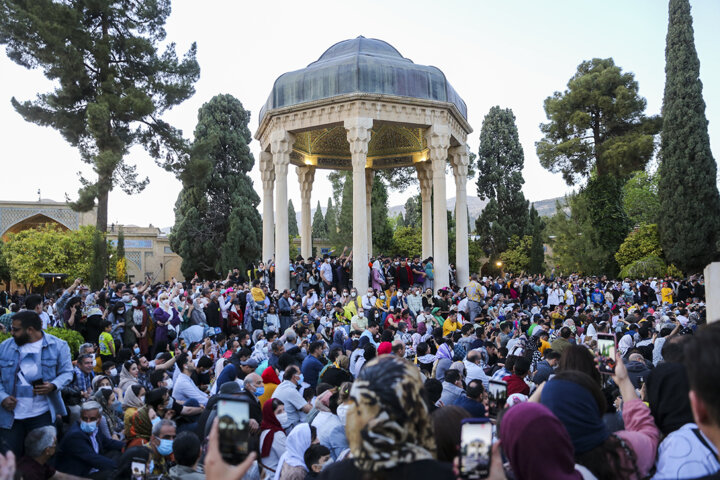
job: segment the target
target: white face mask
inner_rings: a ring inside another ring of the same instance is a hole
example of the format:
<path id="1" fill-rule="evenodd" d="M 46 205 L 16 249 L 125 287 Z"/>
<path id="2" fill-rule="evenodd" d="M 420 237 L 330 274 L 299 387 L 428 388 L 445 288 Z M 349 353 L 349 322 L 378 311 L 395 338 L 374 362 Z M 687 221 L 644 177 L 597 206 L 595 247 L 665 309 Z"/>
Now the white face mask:
<path id="1" fill-rule="evenodd" d="M 138 306 L 138 302 L 135 298 L 131 303 L 133 307 L 137 307 Z"/>
<path id="2" fill-rule="evenodd" d="M 132 289 L 133 293 L 133 294 L 137 295 L 138 291 L 138 290 L 136 287 Z"/>
<path id="3" fill-rule="evenodd" d="M 285 412 L 278 414 L 276 416 L 277 419 L 283 427 L 286 425 L 288 418 L 288 414 Z"/>
<path id="4" fill-rule="evenodd" d="M 168 299 L 164 299 L 162 302 L 163 306 L 168 307 L 170 304 L 170 300 Z"/>
<path id="5" fill-rule="evenodd" d="M 364 317 L 364 312 L 360 311 L 359 313 L 358 311 L 358 316 L 360 317 Z"/>
<path id="6" fill-rule="evenodd" d="M 357 296 L 357 293 L 356 292 L 352 292 L 351 295 L 353 298 Z"/>
<path id="7" fill-rule="evenodd" d="M 184 289 L 182 288 L 181 287 L 178 291 L 179 294 L 182 295 L 184 294 Z"/>
<path id="8" fill-rule="evenodd" d="M 168 389 L 172 389 L 173 387 L 173 381 L 170 377 L 169 379 L 165 380 L 167 390 Z"/>
<path id="9" fill-rule="evenodd" d="M 117 374 L 118 373 L 116 368 L 112 368 L 110 371 L 110 375 L 112 376 L 116 376 Z"/>
<path id="10" fill-rule="evenodd" d="M 337 406 L 337 415 L 342 423 L 344 424 L 342 425 L 346 424 L 347 413 L 348 405 L 344 405 Z"/>
<path id="11" fill-rule="evenodd" d="M 130 296 L 128 295 L 123 295 L 122 297 L 122 301 L 125 303 L 129 302 L 130 300 Z"/>

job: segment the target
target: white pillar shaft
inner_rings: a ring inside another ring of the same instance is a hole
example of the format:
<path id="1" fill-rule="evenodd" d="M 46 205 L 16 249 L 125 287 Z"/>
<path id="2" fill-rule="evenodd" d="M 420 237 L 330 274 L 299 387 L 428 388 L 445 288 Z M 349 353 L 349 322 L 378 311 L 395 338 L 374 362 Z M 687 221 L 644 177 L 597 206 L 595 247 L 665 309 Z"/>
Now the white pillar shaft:
<path id="1" fill-rule="evenodd" d="M 277 130 L 272 133 L 272 140 L 271 147 L 276 178 L 276 191 L 275 204 L 276 208 L 275 269 L 275 287 L 280 291 L 289 288 L 289 246 L 287 177 L 290 155 L 294 139 L 292 135 L 283 130 Z"/>
<path id="2" fill-rule="evenodd" d="M 368 284 L 368 238 L 366 233 L 367 225 L 366 186 L 366 172 L 368 144 L 370 137 L 373 120 L 369 118 L 351 118 L 344 121 L 351 153 L 353 172 L 353 257 L 352 261 L 353 279 L 353 286 L 360 292 L 366 291 Z"/>
<path id="3" fill-rule="evenodd" d="M 366 177 L 366 209 L 367 225 L 366 229 L 367 233 L 367 239 L 368 257 L 372 256 L 373 251 L 372 248 L 372 209 L 371 205 L 372 195 L 372 191 L 374 179 L 374 171 L 371 169 L 366 169 L 365 173 Z"/>
<path id="4" fill-rule="evenodd" d="M 417 172 L 420 185 L 421 199 L 421 217 L 422 223 L 421 227 L 422 233 L 422 257 L 425 259 L 433 255 L 432 226 L 432 168 L 429 162 L 421 162 L 416 165 Z"/>
<path id="5" fill-rule="evenodd" d="M 301 197 L 301 255 L 306 259 L 312 255 L 312 236 L 311 207 L 310 208 L 312 186 L 314 179 L 315 168 L 311 166 L 296 167 L 300 187 Z"/>
<path id="6" fill-rule="evenodd" d="M 433 185 L 433 235 L 434 245 L 433 249 L 434 281 L 434 289 L 449 287 L 449 265 L 448 242 L 447 211 L 446 203 L 445 170 L 450 137 L 448 125 L 434 125 L 428 129 L 428 146 L 430 150 L 430 159 L 432 163 Z"/>
<path id="7" fill-rule="evenodd" d="M 260 164 L 261 176 L 263 184 L 263 227 L 262 260 L 264 262 L 268 261 L 273 257 L 275 241 L 274 236 L 274 201 L 273 196 L 274 190 L 275 176 L 271 153 L 263 151 L 260 154 Z"/>
<path id="8" fill-rule="evenodd" d="M 456 210 L 455 214 L 456 220 L 456 268 L 457 276 L 456 281 L 460 287 L 465 287 L 469 282 L 469 274 L 468 226 L 467 209 L 467 193 L 466 189 L 469 158 L 467 146 L 455 147 L 452 155 L 453 161 L 453 167 L 456 185 Z"/>

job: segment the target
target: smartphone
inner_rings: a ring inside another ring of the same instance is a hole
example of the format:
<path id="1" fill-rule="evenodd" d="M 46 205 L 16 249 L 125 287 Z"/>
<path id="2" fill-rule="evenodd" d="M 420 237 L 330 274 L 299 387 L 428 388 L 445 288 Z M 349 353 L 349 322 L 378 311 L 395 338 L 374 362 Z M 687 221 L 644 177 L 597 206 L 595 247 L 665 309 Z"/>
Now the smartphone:
<path id="1" fill-rule="evenodd" d="M 616 354 L 617 348 L 615 335 L 611 334 L 603 333 L 598 333 L 598 338 L 597 342 L 598 346 L 598 367 L 600 372 L 604 374 L 614 374 L 614 370 L 616 361 Z"/>
<path id="2" fill-rule="evenodd" d="M 31 384 L 33 387 L 37 387 L 42 385 L 44 384 L 44 380 L 41 378 L 39 379 L 37 379 L 31 382 Z"/>
<path id="3" fill-rule="evenodd" d="M 131 462 L 131 480 L 145 480 L 147 476 L 146 474 L 147 466 L 146 461 L 141 458 L 133 458 Z"/>
<path id="4" fill-rule="evenodd" d="M 497 413 L 504 408 L 507 397 L 507 382 L 495 380 L 489 380 L 488 397 L 488 413 L 490 418 L 497 418 Z"/>
<path id="5" fill-rule="evenodd" d="M 459 463 L 460 478 L 470 480 L 487 478 L 489 474 L 491 456 L 492 434 L 492 425 L 488 419 L 484 418 L 467 418 L 462 420 L 461 427 L 461 439 Z"/>
<path id="6" fill-rule="evenodd" d="M 248 456 L 249 422 L 250 418 L 249 413 L 249 404 L 247 400 L 227 395 L 220 395 L 217 405 L 217 414 L 218 420 L 220 452 L 224 460 L 229 464 L 236 465 L 242 462 Z"/>

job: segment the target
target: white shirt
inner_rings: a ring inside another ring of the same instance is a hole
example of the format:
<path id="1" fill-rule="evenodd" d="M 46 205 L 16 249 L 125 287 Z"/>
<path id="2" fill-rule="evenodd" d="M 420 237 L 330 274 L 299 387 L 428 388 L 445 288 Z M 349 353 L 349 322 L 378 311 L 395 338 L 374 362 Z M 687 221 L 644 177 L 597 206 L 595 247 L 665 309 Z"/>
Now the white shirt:
<path id="1" fill-rule="evenodd" d="M 489 379 L 485 373 L 482 367 L 474 363 L 464 359 L 463 363 L 465 367 L 466 373 L 466 384 L 473 380 L 480 380 L 482 383 L 486 391 L 489 389 Z"/>
<path id="2" fill-rule="evenodd" d="M 458 309 L 460 312 L 469 313 L 468 302 L 469 301 L 467 297 L 464 297 L 458 304 Z"/>
<path id="3" fill-rule="evenodd" d="M 377 300 L 377 299 L 374 295 L 368 296 L 367 294 L 362 297 L 362 305 L 364 310 L 368 311 L 374 307 Z"/>
<path id="4" fill-rule="evenodd" d="M 288 416 L 287 424 L 283 424 L 283 428 L 287 429 L 291 428 L 300 423 L 305 422 L 306 414 L 301 410 L 307 403 L 297 389 L 297 385 L 289 380 L 284 380 L 277 387 L 273 393 L 271 398 L 278 398 L 283 402 Z"/>
<path id="5" fill-rule="evenodd" d="M 322 262 L 324 263 L 320 266 L 320 271 L 322 280 L 327 283 L 331 283 L 333 279 L 332 268 L 330 264 L 326 262 Z"/>
<path id="6" fill-rule="evenodd" d="M 263 465 L 273 470 L 275 470 L 282 455 L 286 450 L 286 440 L 287 438 L 284 432 L 278 431 L 274 433 L 271 450 L 269 456 L 261 459 Z M 265 439 L 270 430 L 264 430 L 261 434 L 259 442 L 262 447 Z"/>
<path id="7" fill-rule="evenodd" d="M 47 396 L 43 395 L 34 395 L 31 383 L 36 380 L 41 379 L 46 383 L 53 379 L 42 379 L 42 361 L 41 363 L 42 345 L 43 341 L 41 339 L 35 342 L 25 344 L 19 348 L 19 354 L 20 367 L 17 373 L 16 395 L 17 403 L 13 413 L 16 420 L 30 418 L 41 415 L 49 410 L 49 406 Z"/>
<path id="8" fill-rule="evenodd" d="M 184 403 L 191 399 L 197 400 L 199 404 L 205 406 L 208 400 L 208 395 L 202 391 L 197 387 L 189 376 L 181 372 L 174 381 L 173 392 L 173 398 L 178 401 Z"/>

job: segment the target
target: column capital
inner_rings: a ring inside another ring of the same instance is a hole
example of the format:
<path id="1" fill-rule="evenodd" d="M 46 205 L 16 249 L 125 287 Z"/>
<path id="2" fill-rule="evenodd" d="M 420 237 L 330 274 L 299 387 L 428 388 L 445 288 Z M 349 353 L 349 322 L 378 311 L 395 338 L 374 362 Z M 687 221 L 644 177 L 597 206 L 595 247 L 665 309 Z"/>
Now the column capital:
<path id="1" fill-rule="evenodd" d="M 344 126 L 347 132 L 347 138 L 350 145 L 350 152 L 353 157 L 353 167 L 356 163 L 363 162 L 357 167 L 364 167 L 367 162 L 366 156 L 368 151 L 368 146 L 371 134 L 371 130 L 373 123 L 373 119 L 365 117 L 354 117 L 345 119 Z"/>
<path id="2" fill-rule="evenodd" d="M 278 164 L 277 157 L 287 156 L 286 159 L 289 164 L 289 155 L 291 151 L 295 140 L 295 136 L 286 130 L 280 129 L 276 129 L 271 132 L 270 139 L 270 147 L 274 162 Z"/>
<path id="3" fill-rule="evenodd" d="M 259 157 L 259 166 L 261 174 L 261 179 L 263 183 L 263 187 L 266 189 L 272 189 L 275 178 L 274 163 L 273 165 L 272 154 L 269 152 L 261 151 Z"/>
<path id="4" fill-rule="evenodd" d="M 309 200 L 314 180 L 315 170 L 316 170 L 314 166 L 300 166 L 296 167 L 300 189 L 302 199 L 308 198 Z"/>
<path id="5" fill-rule="evenodd" d="M 429 156 L 431 161 L 433 174 L 436 176 L 444 176 L 445 172 L 445 167 L 450 146 L 450 127 L 446 124 L 434 124 L 426 130 L 425 135 L 429 151 Z"/>
<path id="6" fill-rule="evenodd" d="M 415 166 L 420 186 L 421 197 L 423 201 L 430 201 L 432 193 L 432 181 L 433 175 L 431 161 L 417 162 Z"/>
<path id="7" fill-rule="evenodd" d="M 449 150 L 450 155 L 450 159 L 453 169 L 456 181 L 463 181 L 462 186 L 464 187 L 467 178 L 469 163 L 469 147 L 465 144 L 457 147 L 454 147 Z"/>

